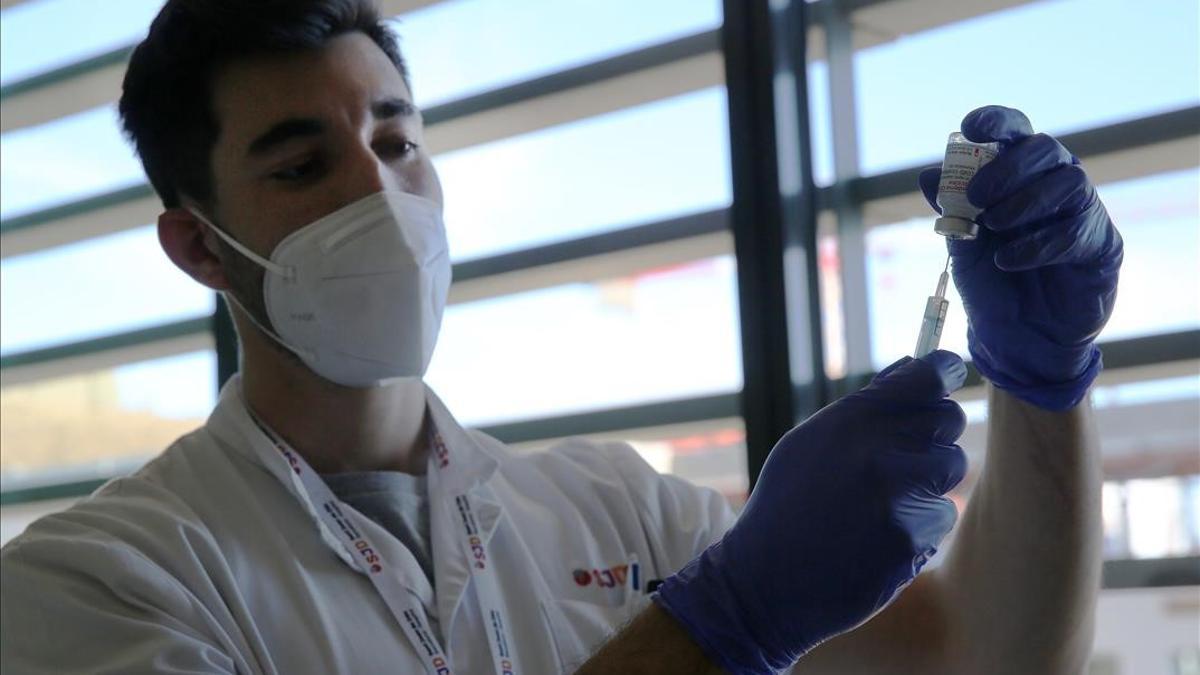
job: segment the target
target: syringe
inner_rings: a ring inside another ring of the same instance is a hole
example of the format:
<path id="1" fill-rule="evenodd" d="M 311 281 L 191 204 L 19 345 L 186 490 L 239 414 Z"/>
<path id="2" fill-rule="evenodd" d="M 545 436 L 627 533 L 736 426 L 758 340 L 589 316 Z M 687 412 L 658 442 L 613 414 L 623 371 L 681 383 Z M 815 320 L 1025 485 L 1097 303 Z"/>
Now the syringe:
<path id="1" fill-rule="evenodd" d="M 949 303 L 945 298 L 945 293 L 948 282 L 948 268 L 950 260 L 948 255 L 946 267 L 939 277 L 935 295 L 929 296 L 924 312 L 914 357 L 919 358 L 937 349 L 938 347 Z"/>

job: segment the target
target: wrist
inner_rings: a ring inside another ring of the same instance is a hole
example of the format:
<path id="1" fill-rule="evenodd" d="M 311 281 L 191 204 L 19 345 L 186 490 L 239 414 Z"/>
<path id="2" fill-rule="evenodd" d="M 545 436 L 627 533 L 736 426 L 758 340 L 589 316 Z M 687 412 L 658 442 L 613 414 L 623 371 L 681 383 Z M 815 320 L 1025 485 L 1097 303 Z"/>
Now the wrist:
<path id="1" fill-rule="evenodd" d="M 1057 412 L 1069 410 L 1078 405 L 1086 396 L 1092 384 L 1103 368 L 1102 352 L 1094 343 L 1086 346 L 1085 358 L 1080 359 L 1082 366 L 1077 373 L 1067 379 L 1057 380 L 1044 379 L 1035 374 L 1016 376 L 1007 370 L 996 366 L 991 360 L 985 349 L 977 348 L 977 342 L 971 341 L 970 350 L 974 363 L 981 376 L 998 388 L 1025 402 L 1042 409 Z"/>
<path id="2" fill-rule="evenodd" d="M 727 562 L 722 554 L 724 542 L 720 542 L 707 550 L 676 573 L 666 579 L 652 597 L 653 602 L 675 620 L 713 663 L 736 675 L 772 675 L 795 661 L 789 654 L 768 648 L 771 641 L 753 631 L 754 623 L 742 616 L 744 602 L 754 602 L 753 589 L 739 589 L 728 583 Z"/>
<path id="3" fill-rule="evenodd" d="M 660 607 L 652 603 L 617 635 L 611 639 L 577 671 L 577 675 L 597 675 L 616 672 L 632 675 L 662 675 L 668 673 L 686 673 L 690 675 L 719 675 L 725 672 L 701 650 L 680 623 Z"/>

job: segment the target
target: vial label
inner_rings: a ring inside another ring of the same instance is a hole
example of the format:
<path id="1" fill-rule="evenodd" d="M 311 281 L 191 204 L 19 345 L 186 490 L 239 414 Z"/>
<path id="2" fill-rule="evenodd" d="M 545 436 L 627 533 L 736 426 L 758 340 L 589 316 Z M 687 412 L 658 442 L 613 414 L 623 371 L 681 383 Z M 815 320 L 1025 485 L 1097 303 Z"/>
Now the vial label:
<path id="1" fill-rule="evenodd" d="M 967 185 L 981 167 L 992 160 L 997 154 L 996 144 L 977 144 L 962 140 L 956 140 L 953 136 L 947 147 L 938 189 L 937 202 L 942 209 L 944 216 L 957 217 L 972 221 L 981 210 L 970 203 L 966 197 Z"/>

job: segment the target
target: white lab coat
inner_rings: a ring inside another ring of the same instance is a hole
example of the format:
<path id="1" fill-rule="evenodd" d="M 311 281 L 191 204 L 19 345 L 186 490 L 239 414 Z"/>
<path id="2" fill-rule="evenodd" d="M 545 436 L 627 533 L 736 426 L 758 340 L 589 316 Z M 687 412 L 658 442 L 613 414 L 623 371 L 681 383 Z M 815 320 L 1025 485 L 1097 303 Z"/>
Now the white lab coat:
<path id="1" fill-rule="evenodd" d="M 421 660 L 369 581 L 344 563 L 321 537 L 316 521 L 276 478 L 253 458 L 252 444 L 273 446 L 247 413 L 236 377 L 223 389 L 218 405 L 204 427 L 182 438 L 133 476 L 112 481 L 71 509 L 38 521 L 2 550 L 0 671 L 13 674 L 118 673 L 423 673 Z M 525 673 L 570 672 L 605 639 L 648 604 L 645 581 L 670 575 L 720 536 L 734 521 L 734 513 L 717 493 L 656 472 L 627 444 L 569 440 L 544 453 L 517 456 L 492 437 L 461 428 L 430 391 L 429 411 L 455 460 L 468 463 L 479 479 L 472 491 L 509 613 L 517 661 Z M 411 555 L 382 527 L 368 533 L 403 570 L 407 590 L 435 609 L 445 636 L 442 641 L 456 673 L 491 673 L 491 659 L 472 584 L 449 513 L 431 493 L 431 529 L 436 595 Z M 575 570 L 602 570 L 628 563 L 636 555 L 642 589 L 579 583 Z"/>

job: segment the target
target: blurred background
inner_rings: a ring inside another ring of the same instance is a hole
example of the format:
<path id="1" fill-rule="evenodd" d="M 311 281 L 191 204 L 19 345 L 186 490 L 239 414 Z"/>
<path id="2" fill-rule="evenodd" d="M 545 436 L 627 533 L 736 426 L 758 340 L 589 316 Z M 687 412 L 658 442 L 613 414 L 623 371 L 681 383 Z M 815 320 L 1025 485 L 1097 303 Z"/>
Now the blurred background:
<path id="1" fill-rule="evenodd" d="M 777 434 L 913 348 L 921 309 L 946 256 L 914 177 L 920 167 L 939 163 L 947 136 L 974 107 L 994 103 L 1017 107 L 1082 158 L 1128 245 L 1116 312 L 1101 338 L 1107 367 L 1094 390 L 1104 453 L 1105 578 L 1092 674 L 1200 675 L 1200 60 L 1200 12 L 1195 0 L 836 0 L 772 1 L 775 43 L 754 32 L 749 2 L 701 0 L 382 0 L 400 38 L 444 187 L 455 282 L 429 380 L 460 419 L 532 453 L 572 434 L 628 440 L 657 468 L 714 488 L 739 507 Z M 151 226 L 160 208 L 118 126 L 114 109 L 126 60 L 162 0 L 3 0 L 0 23 L 0 541 L 148 459 L 204 420 L 237 360 L 235 339 L 218 299 L 170 265 Z M 976 375 L 958 396 L 972 422 L 963 440 L 974 470 L 955 495 L 964 506 L 984 451 L 985 391 Z M 942 347 L 966 354 L 965 317 L 954 295 Z M 784 401 L 783 413 L 765 413 L 763 401 Z"/>

